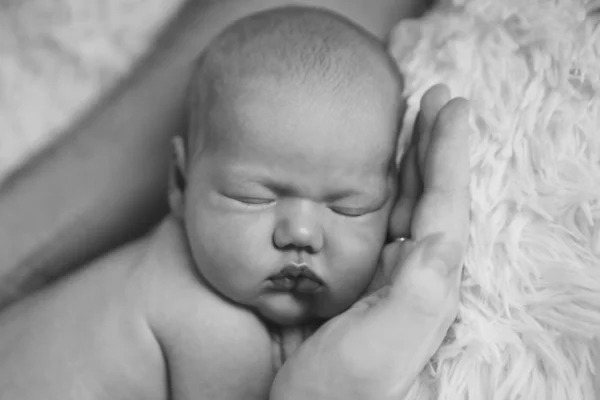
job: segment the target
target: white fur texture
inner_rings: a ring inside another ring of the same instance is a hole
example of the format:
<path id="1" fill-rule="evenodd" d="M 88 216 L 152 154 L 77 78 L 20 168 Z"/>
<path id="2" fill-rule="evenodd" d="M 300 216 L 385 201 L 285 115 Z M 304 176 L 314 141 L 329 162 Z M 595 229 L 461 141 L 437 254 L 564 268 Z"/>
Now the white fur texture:
<path id="1" fill-rule="evenodd" d="M 447 344 L 442 347 L 409 398 L 456 400 L 460 399 L 593 400 L 590 359 L 593 335 L 600 335 L 600 26 L 598 16 L 585 14 L 594 7 L 578 1 L 465 0 L 443 3 L 422 20 L 401 22 L 393 33 L 392 51 L 405 75 L 412 113 L 405 132 L 409 132 L 419 99 L 427 88 L 438 82 L 448 83 L 453 93 L 472 100 L 476 132 L 471 139 L 472 193 L 470 249 L 466 258 L 460 313 Z"/>
<path id="2" fill-rule="evenodd" d="M 411 110 L 405 132 L 409 132 L 419 98 L 427 87 L 440 81 L 449 84 L 454 94 L 472 99 L 477 130 L 471 141 L 472 185 L 472 208 L 471 243 L 466 260 L 460 314 L 448 340 L 412 391 L 410 399 L 485 400 L 489 399 L 558 400 L 592 400 L 590 354 L 592 336 L 600 331 L 600 27 L 585 12 L 594 7 L 575 0 L 447 0 L 420 21 L 405 21 L 397 28 L 391 48 L 407 78 Z M 181 0 L 20 0 L 0 2 L 0 175 L 54 137 L 126 71 Z"/>

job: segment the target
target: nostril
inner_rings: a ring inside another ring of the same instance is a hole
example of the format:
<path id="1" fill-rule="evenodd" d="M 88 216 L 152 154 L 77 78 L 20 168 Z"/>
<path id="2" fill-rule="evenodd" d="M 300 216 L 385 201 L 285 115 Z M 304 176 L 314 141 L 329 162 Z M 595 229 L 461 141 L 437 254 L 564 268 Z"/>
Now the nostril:
<path id="1" fill-rule="evenodd" d="M 315 246 L 311 245 L 299 245 L 295 243 L 289 243 L 285 245 L 278 245 L 274 240 L 274 246 L 279 249 L 283 251 L 292 251 L 302 253 L 314 254 L 318 252 L 318 251 Z"/>

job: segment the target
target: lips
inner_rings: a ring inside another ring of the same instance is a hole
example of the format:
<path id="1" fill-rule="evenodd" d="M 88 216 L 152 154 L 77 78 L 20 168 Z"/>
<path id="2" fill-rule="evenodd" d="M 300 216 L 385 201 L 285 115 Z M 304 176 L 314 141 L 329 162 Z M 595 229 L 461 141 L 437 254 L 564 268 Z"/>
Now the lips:
<path id="1" fill-rule="evenodd" d="M 288 291 L 306 294 L 312 294 L 320 290 L 324 285 L 324 281 L 318 276 L 305 264 L 288 264 L 279 272 L 269 277 L 274 289 L 284 291 Z"/>

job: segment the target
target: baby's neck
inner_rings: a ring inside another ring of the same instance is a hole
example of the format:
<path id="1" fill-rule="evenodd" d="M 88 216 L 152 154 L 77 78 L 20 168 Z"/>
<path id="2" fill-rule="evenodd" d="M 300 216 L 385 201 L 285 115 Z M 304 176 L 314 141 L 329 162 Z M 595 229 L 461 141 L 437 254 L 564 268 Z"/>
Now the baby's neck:
<path id="1" fill-rule="evenodd" d="M 284 362 L 291 357 L 307 338 L 309 338 L 322 324 L 322 322 L 316 322 L 306 323 L 301 325 L 287 326 L 276 325 L 269 322 L 265 322 L 271 336 L 274 346 L 274 364 L 278 370 Z"/>

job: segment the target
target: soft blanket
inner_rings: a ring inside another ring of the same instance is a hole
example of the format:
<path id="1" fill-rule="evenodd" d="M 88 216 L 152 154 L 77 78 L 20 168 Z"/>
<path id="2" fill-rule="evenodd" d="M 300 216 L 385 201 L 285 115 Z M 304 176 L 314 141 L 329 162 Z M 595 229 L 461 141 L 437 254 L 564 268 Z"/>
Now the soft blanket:
<path id="1" fill-rule="evenodd" d="M 469 97 L 473 101 L 475 133 L 471 140 L 472 204 L 471 242 L 466 259 L 460 315 L 448 338 L 412 390 L 409 399 L 518 399 L 563 400 L 594 399 L 591 388 L 593 338 L 600 333 L 600 34 L 598 4 L 576 0 L 450 0 L 440 2 L 423 20 L 401 22 L 392 34 L 391 50 L 406 77 L 410 108 L 402 140 L 407 140 L 421 94 L 434 83 L 447 82 L 454 94 Z M 117 80 L 131 65 L 181 0 L 25 0 L 0 3 L 0 177 L 61 131 Z"/>
<path id="2" fill-rule="evenodd" d="M 447 341 L 413 389 L 410 399 L 517 399 L 564 400 L 595 399 L 591 389 L 593 337 L 600 335 L 600 17 L 595 4 L 572 0 L 461 0 L 443 2 L 421 21 L 402 21 L 393 33 L 391 49 L 407 78 L 407 91 L 413 111 L 425 89 L 438 81 L 449 84 L 454 94 L 472 99 L 476 132 L 471 139 L 472 194 L 470 247 L 466 258 L 460 314 Z"/>

